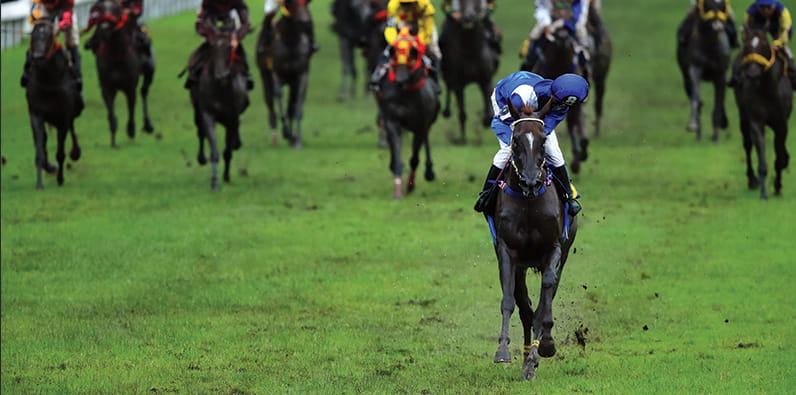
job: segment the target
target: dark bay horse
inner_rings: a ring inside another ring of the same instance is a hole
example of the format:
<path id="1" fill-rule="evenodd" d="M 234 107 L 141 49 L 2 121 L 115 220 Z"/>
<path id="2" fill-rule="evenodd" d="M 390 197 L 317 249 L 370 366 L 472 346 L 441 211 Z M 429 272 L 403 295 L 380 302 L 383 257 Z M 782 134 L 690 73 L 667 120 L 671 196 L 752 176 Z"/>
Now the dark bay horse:
<path id="1" fill-rule="evenodd" d="M 413 133 L 412 152 L 410 163 L 411 170 L 407 183 L 407 193 L 411 193 L 415 186 L 415 173 L 419 163 L 418 155 L 421 148 L 425 145 L 426 159 L 425 179 L 432 182 L 435 178 L 432 163 L 428 138 L 429 131 L 438 114 L 440 105 L 435 81 L 427 75 L 428 72 L 423 60 L 424 49 L 417 37 L 408 34 L 408 29 L 404 28 L 390 48 L 390 56 L 388 78 L 382 79 L 376 96 L 379 108 L 383 117 L 391 154 L 390 167 L 394 177 L 394 199 L 398 200 L 402 199 L 402 174 L 404 165 L 401 159 L 402 129 L 407 129 Z"/>
<path id="2" fill-rule="evenodd" d="M 332 7 L 332 13 L 335 19 L 331 29 L 337 34 L 341 58 L 342 72 L 337 98 L 340 101 L 345 101 L 355 94 L 357 79 L 356 58 L 355 54 L 356 48 L 364 46 L 364 36 L 367 8 L 364 0 L 334 0 Z"/>
<path id="3" fill-rule="evenodd" d="M 272 30 L 263 28 L 258 38 L 257 53 L 257 60 L 264 86 L 264 94 L 269 114 L 269 124 L 272 130 L 272 144 L 276 146 L 277 112 L 274 111 L 274 102 L 276 102 L 278 114 L 282 127 L 282 135 L 295 149 L 301 149 L 302 143 L 301 122 L 303 118 L 303 109 L 307 89 L 310 60 L 312 53 L 310 38 L 302 25 L 303 21 L 310 20 L 307 6 L 303 0 L 285 0 L 283 5 L 291 15 L 282 15 L 275 26 L 273 38 L 267 37 L 267 31 Z M 283 110 L 283 86 L 288 86 L 289 94 L 286 114 Z"/>
<path id="4" fill-rule="evenodd" d="M 444 20 L 440 40 L 440 47 L 442 54 L 441 71 L 447 89 L 443 116 L 447 118 L 451 115 L 450 106 L 451 91 L 455 95 L 459 110 L 458 115 L 461 144 L 466 142 L 465 124 L 467 118 L 465 108 L 464 95 L 465 87 L 472 83 L 477 84 L 481 92 L 483 107 L 483 115 L 480 123 L 485 127 L 489 127 L 493 115 L 490 97 L 493 86 L 492 78 L 498 68 L 500 52 L 487 42 L 487 33 L 485 29 L 484 20 L 486 14 L 483 1 L 479 0 L 461 0 L 459 4 L 460 18 L 449 16 Z"/>
<path id="5" fill-rule="evenodd" d="M 72 134 L 72 148 L 69 155 L 74 162 L 81 157 L 81 151 L 74 129 L 74 120 L 82 113 L 83 105 L 75 76 L 69 69 L 70 60 L 65 51 L 57 41 L 57 28 L 50 19 L 38 19 L 35 23 L 31 34 L 29 52 L 31 60 L 30 77 L 26 89 L 26 95 L 36 151 L 35 162 L 37 170 L 36 189 L 43 189 L 42 171 L 55 172 L 55 167 L 48 161 L 46 123 L 57 128 L 57 185 L 62 185 L 64 181 L 63 168 L 65 157 L 65 142 L 67 134 Z"/>
<path id="6" fill-rule="evenodd" d="M 775 52 L 768 42 L 766 32 L 761 30 L 748 30 L 744 32 L 743 49 L 736 59 L 734 70 L 736 81 L 734 85 L 735 96 L 740 116 L 740 124 L 746 156 L 748 185 L 750 189 L 760 188 L 760 199 L 767 199 L 766 180 L 768 169 L 766 160 L 765 135 L 765 126 L 770 127 L 774 131 L 775 167 L 776 174 L 774 181 L 775 194 L 780 196 L 782 187 L 781 172 L 789 165 L 789 156 L 786 146 L 786 140 L 788 132 L 788 120 L 792 110 L 793 94 L 789 79 L 786 74 L 787 54 Z M 754 173 L 752 163 L 752 147 L 756 150 L 758 161 L 758 175 Z"/>
<path id="7" fill-rule="evenodd" d="M 713 130 L 712 141 L 718 141 L 720 129 L 727 129 L 728 123 L 724 105 L 726 85 L 726 76 L 730 58 L 730 45 L 722 17 L 724 8 L 724 0 L 704 1 L 704 13 L 710 17 L 703 19 L 698 13 L 690 15 L 686 18 L 696 18 L 691 32 L 686 32 L 688 38 L 683 44 L 678 40 L 677 51 L 677 61 L 683 77 L 686 93 L 690 100 L 690 117 L 686 130 L 696 132 L 696 140 L 701 141 L 702 137 L 700 115 L 702 104 L 700 93 L 700 81 L 708 81 L 713 84 L 714 92 L 714 108 L 712 114 L 712 122 Z"/>
<path id="8" fill-rule="evenodd" d="M 528 70 L 548 79 L 554 79 L 566 73 L 575 73 L 587 78 L 585 71 L 577 60 L 576 48 L 577 42 L 575 28 L 570 21 L 573 14 L 571 0 L 556 1 L 553 13 L 553 21 L 549 28 L 550 33 L 541 37 L 542 59 L 536 63 L 532 70 Z M 570 165 L 574 173 L 579 173 L 581 162 L 586 161 L 588 157 L 588 148 L 590 141 L 585 126 L 583 110 L 583 105 L 579 103 L 571 107 L 567 114 L 567 128 L 570 139 L 573 156 Z M 526 69 L 524 64 L 521 69 Z"/>
<path id="9" fill-rule="evenodd" d="M 226 182 L 230 181 L 229 169 L 233 151 L 242 147 L 239 128 L 240 116 L 249 105 L 247 82 L 243 60 L 238 58 L 232 44 L 234 26 L 215 27 L 206 39 L 209 46 L 207 60 L 202 67 L 197 83 L 191 87 L 190 94 L 194 110 L 194 121 L 197 127 L 199 142 L 198 162 L 202 165 L 208 163 L 204 151 L 204 140 L 208 140 L 210 147 L 210 160 L 212 168 L 211 188 L 215 190 L 219 188 L 217 169 L 219 158 L 215 128 L 215 123 L 221 123 L 226 129 L 225 147 L 223 153 L 225 165 L 223 176 Z"/>
<path id="10" fill-rule="evenodd" d="M 386 0 L 368 0 L 368 11 L 364 28 L 364 33 L 365 41 L 363 49 L 363 55 L 366 59 L 367 75 L 371 76 L 378 64 L 380 57 L 387 46 L 387 43 L 383 33 L 386 27 L 387 21 Z M 376 120 L 379 132 L 378 147 L 385 148 L 389 146 L 387 140 L 383 117 L 379 109 Z M 366 89 L 371 88 L 367 85 Z"/>
<path id="11" fill-rule="evenodd" d="M 606 86 L 606 81 L 610 66 L 612 55 L 612 42 L 609 34 L 606 29 L 599 11 L 594 2 L 589 2 L 590 6 L 587 25 L 590 43 L 587 45 L 590 49 L 590 72 L 588 73 L 595 93 L 593 98 L 595 110 L 594 128 L 594 136 L 599 137 L 601 129 L 601 121 L 603 110 L 603 102 Z"/>
<path id="12" fill-rule="evenodd" d="M 116 148 L 116 141 L 115 136 L 118 125 L 114 107 L 115 97 L 118 92 L 122 92 L 126 98 L 128 114 L 127 133 L 130 138 L 135 138 L 135 119 L 136 90 L 140 78 L 143 77 L 140 92 L 142 98 L 144 131 L 151 134 L 154 129 L 148 113 L 148 92 L 153 79 L 155 67 L 153 58 L 141 55 L 136 47 L 135 35 L 137 27 L 127 21 L 118 2 L 114 0 L 101 0 L 92 6 L 92 11 L 99 14 L 96 35 L 99 44 L 94 51 L 98 75 L 103 99 L 107 110 L 111 133 L 111 146 Z"/>
<path id="13" fill-rule="evenodd" d="M 551 357 L 557 352 L 551 331 L 554 324 L 552 305 L 567 257 L 577 232 L 577 220 L 568 216 L 551 182 L 551 175 L 544 166 L 545 140 L 543 114 L 520 113 L 509 101 L 509 107 L 513 118 L 518 119 L 512 125 L 513 130 L 511 144 L 512 156 L 502 188 L 505 193 L 499 193 L 496 202 L 496 213 L 492 223 L 495 237 L 495 250 L 497 255 L 502 289 L 502 326 L 494 362 L 510 362 L 509 337 L 510 319 L 516 304 L 522 322 L 524 338 L 524 358 L 522 379 L 529 380 L 534 378 L 540 357 Z M 529 268 L 541 273 L 542 280 L 538 305 L 534 313 L 526 282 L 526 273 Z"/>

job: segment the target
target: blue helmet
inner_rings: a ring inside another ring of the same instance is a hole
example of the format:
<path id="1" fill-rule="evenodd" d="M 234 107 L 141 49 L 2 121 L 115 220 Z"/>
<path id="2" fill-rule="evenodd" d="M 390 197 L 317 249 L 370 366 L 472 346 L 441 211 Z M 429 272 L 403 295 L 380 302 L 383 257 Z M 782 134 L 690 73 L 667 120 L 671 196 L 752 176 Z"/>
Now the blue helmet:
<path id="1" fill-rule="evenodd" d="M 573 105 L 577 102 L 583 102 L 588 95 L 589 86 L 587 81 L 582 77 L 576 74 L 568 73 L 570 74 L 564 74 L 555 79 L 551 86 L 552 97 L 559 102 L 564 102 L 569 105 Z"/>
<path id="2" fill-rule="evenodd" d="M 755 5 L 760 6 L 770 6 L 775 5 L 777 1 L 775 0 L 756 0 Z"/>

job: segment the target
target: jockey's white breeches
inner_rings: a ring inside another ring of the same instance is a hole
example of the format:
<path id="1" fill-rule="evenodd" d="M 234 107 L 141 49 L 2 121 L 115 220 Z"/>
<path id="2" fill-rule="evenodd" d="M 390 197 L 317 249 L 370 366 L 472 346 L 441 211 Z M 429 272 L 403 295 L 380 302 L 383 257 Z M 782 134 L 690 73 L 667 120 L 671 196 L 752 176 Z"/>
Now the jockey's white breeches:
<path id="1" fill-rule="evenodd" d="M 566 164 L 556 136 L 556 132 L 552 131 L 547 137 L 545 144 L 545 160 L 550 166 L 554 168 L 562 166 Z M 511 149 L 509 145 L 499 140 L 500 148 L 493 158 L 493 165 L 499 168 L 503 169 L 509 161 L 511 157 Z"/>

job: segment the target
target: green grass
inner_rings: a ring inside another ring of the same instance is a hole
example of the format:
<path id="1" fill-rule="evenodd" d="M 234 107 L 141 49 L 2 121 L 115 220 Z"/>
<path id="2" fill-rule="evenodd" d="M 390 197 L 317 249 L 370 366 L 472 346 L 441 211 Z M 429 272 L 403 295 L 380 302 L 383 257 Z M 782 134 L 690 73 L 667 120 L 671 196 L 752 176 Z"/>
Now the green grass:
<path id="1" fill-rule="evenodd" d="M 344 104 L 335 102 L 340 67 L 326 3 L 312 3 L 321 50 L 313 59 L 305 122 L 305 150 L 271 146 L 260 82 L 242 119 L 243 148 L 233 157 L 232 182 L 211 193 L 209 168 L 196 165 L 196 137 L 187 93 L 176 76 L 200 38 L 193 33 L 193 12 L 150 21 L 158 65 L 150 102 L 157 136 L 140 134 L 132 141 L 119 132 L 119 149 L 111 149 L 106 116 L 98 91 L 92 54 L 84 55 L 86 109 L 76 124 L 84 156 L 67 170 L 62 188 L 48 175 L 44 191 L 35 190 L 34 153 L 23 90 L 17 86 L 25 48 L 6 49 L 2 56 L 2 155 L 9 161 L 2 167 L 2 359 L 0 389 L 4 393 L 493 393 L 515 391 L 538 393 L 787 393 L 796 388 L 794 277 L 795 176 L 785 171 L 783 196 L 760 202 L 758 192 L 746 190 L 744 157 L 732 93 L 727 102 L 731 125 L 718 144 L 698 143 L 684 129 L 689 111 L 674 58 L 674 31 L 687 6 L 656 0 L 631 8 L 607 1 L 603 9 L 615 46 L 602 138 L 594 140 L 592 155 L 576 181 L 585 207 L 575 247 L 563 275 L 554 310 L 559 354 L 541 362 L 535 382 L 519 382 L 521 361 L 502 365 L 492 364 L 500 323 L 500 291 L 494 256 L 484 222 L 471 208 L 496 147 L 490 130 L 478 128 L 476 88 L 468 89 L 472 143 L 460 147 L 448 143 L 457 122 L 439 118 L 430 136 L 438 181 L 419 180 L 416 193 L 394 203 L 386 150 L 376 149 L 375 103 L 364 95 Z M 517 67 L 516 51 L 532 23 L 530 3 L 505 0 L 494 15 L 505 36 L 500 77 Z M 512 355 L 520 356 L 521 330 L 517 316 L 512 324 Z M 577 344 L 574 331 L 588 327 L 585 348 Z M 528 279 L 536 301 L 539 278 Z M 253 54 L 254 34 L 243 43 Z M 568 142 L 562 129 L 562 148 L 568 154 Z M 117 103 L 122 126 L 127 112 Z M 773 149 L 769 146 L 769 165 L 773 173 Z M 260 6 L 250 4 L 257 20 Z"/>

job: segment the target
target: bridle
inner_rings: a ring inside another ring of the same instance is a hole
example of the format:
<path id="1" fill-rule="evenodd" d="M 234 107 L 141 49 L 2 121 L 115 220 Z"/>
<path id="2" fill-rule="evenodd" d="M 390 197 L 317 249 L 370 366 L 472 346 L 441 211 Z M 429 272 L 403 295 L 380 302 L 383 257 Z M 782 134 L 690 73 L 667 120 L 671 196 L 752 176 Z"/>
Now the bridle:
<path id="1" fill-rule="evenodd" d="M 541 119 L 532 117 L 518 118 L 510 124 L 512 131 L 512 137 L 509 143 L 511 154 L 509 161 L 518 177 L 521 182 L 525 182 L 527 185 L 527 180 L 524 179 L 520 170 L 515 161 L 516 154 L 513 151 L 513 142 L 514 136 L 513 132 L 517 124 L 524 122 L 537 122 L 543 127 L 545 122 Z M 547 184 L 544 170 L 546 162 L 543 154 L 542 156 L 542 161 L 537 181 L 538 181 L 536 189 L 533 194 L 534 196 L 538 196 L 544 193 L 544 189 Z M 516 195 L 520 195 L 523 197 L 528 197 L 528 193 L 515 191 L 509 187 L 506 183 L 501 181 L 502 182 L 498 182 L 498 186 L 503 189 L 512 196 L 519 197 Z"/>
<path id="2" fill-rule="evenodd" d="M 57 29 L 53 28 L 53 32 L 52 35 L 53 39 L 49 49 L 46 56 L 48 59 L 55 55 L 55 53 L 63 47 L 58 41 L 57 37 L 58 31 Z M 53 27 L 54 23 L 51 19 L 41 18 L 34 21 L 34 26 L 39 25 L 47 25 Z"/>

